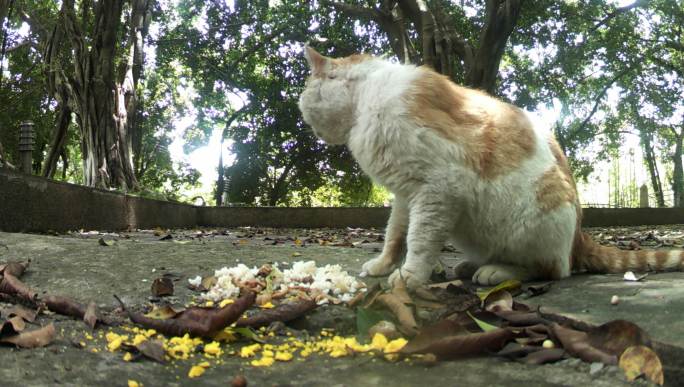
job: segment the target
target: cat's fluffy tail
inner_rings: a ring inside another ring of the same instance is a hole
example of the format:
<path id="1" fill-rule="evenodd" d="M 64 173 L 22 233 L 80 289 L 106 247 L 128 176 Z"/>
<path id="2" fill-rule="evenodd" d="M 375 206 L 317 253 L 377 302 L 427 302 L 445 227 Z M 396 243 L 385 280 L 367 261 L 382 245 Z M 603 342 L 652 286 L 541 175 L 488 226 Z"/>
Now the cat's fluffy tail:
<path id="1" fill-rule="evenodd" d="M 581 233 L 581 239 L 576 245 L 573 266 L 578 269 L 598 273 L 621 273 L 629 270 L 638 271 L 673 270 L 684 270 L 684 250 L 623 250 L 613 247 L 603 246 L 597 243 L 586 233 Z"/>

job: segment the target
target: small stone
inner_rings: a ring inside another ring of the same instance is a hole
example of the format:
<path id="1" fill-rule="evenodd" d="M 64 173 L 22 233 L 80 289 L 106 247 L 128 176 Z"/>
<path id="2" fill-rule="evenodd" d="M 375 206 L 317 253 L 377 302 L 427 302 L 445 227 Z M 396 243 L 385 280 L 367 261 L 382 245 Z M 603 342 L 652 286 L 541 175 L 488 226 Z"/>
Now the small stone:
<path id="1" fill-rule="evenodd" d="M 610 302 L 612 305 L 616 305 L 619 304 L 620 300 L 618 296 L 617 295 L 613 295 L 610 301 Z"/>
<path id="2" fill-rule="evenodd" d="M 596 374 L 601 371 L 604 367 L 604 364 L 599 362 L 594 362 L 592 363 L 591 363 L 589 372 L 592 376 Z"/>
<path id="3" fill-rule="evenodd" d="M 554 341 L 547 339 L 543 341 L 542 346 L 543 348 L 547 349 L 551 349 L 555 347 Z"/>
<path id="4" fill-rule="evenodd" d="M 234 387 L 246 387 L 247 385 L 247 381 L 244 375 L 238 375 L 234 377 L 231 383 L 231 386 Z"/>

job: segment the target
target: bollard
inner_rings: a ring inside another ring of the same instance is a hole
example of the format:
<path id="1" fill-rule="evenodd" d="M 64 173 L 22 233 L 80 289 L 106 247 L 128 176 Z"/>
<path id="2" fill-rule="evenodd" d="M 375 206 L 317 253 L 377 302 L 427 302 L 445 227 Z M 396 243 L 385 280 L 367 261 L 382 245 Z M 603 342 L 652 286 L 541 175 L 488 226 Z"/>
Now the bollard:
<path id="1" fill-rule="evenodd" d="M 35 141 L 34 123 L 30 121 L 25 121 L 20 124 L 19 143 L 19 149 L 21 165 L 21 172 L 28 174 L 32 174 L 32 153 L 34 149 Z"/>

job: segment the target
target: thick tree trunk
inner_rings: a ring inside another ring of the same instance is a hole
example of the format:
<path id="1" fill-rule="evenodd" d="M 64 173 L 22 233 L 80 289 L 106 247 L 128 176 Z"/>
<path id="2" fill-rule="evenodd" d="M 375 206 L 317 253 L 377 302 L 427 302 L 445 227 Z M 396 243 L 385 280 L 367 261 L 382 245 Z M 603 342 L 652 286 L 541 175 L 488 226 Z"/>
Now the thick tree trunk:
<path id="1" fill-rule="evenodd" d="M 67 162 L 65 149 L 66 142 L 68 135 L 68 129 L 71 122 L 72 113 L 67 104 L 60 104 L 59 111 L 56 122 L 56 126 L 46 159 L 45 160 L 43 170 L 43 176 L 49 178 L 53 178 L 56 172 L 58 160 L 61 156 L 65 164 L 63 176 L 65 175 Z"/>
<path id="2" fill-rule="evenodd" d="M 656 198 L 657 207 L 665 207 L 664 197 L 655 155 L 650 135 L 642 132 L 641 136 L 642 138 L 642 143 L 644 158 L 646 162 L 650 177 L 652 187 Z"/>
<path id="3" fill-rule="evenodd" d="M 81 132 L 81 144 L 83 160 L 84 183 L 89 186 L 108 188 L 137 189 L 137 180 L 135 176 L 132 159 L 131 140 L 128 123 L 129 110 L 135 110 L 135 101 L 131 102 L 136 91 L 130 63 L 136 63 L 131 57 L 135 52 L 134 46 L 129 52 L 129 56 L 124 56 L 124 61 L 127 65 L 123 82 L 117 79 L 115 68 L 117 48 L 117 35 L 121 26 L 122 1 L 98 1 L 89 6 L 84 2 L 80 14 L 81 20 L 77 20 L 74 0 L 63 0 L 62 13 L 65 27 L 64 31 L 70 42 L 74 58 L 74 76 L 68 78 L 70 98 Z M 82 27 L 92 25 L 93 29 L 87 38 Z M 128 40 L 136 42 L 137 33 L 130 31 L 136 36 Z M 92 24 L 88 22 L 92 8 Z M 132 15 L 137 13 L 134 7 Z"/>
<path id="4" fill-rule="evenodd" d="M 684 137 L 684 129 L 681 134 L 676 135 L 675 151 L 672 158 L 674 166 L 672 186 L 674 197 L 674 207 L 684 207 L 684 169 L 682 163 L 682 156 Z"/>

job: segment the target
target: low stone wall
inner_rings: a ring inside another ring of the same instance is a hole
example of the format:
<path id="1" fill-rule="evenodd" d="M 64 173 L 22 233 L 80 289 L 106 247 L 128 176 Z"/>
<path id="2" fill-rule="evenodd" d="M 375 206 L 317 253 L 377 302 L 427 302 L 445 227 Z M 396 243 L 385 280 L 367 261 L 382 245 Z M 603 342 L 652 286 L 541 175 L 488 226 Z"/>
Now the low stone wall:
<path id="1" fill-rule="evenodd" d="M 221 227 L 253 226 L 260 227 L 297 228 L 384 227 L 389 216 L 390 208 L 294 208 L 272 207 L 202 207 L 142 198 L 29 176 L 0 168 L 0 231 L 23 232 L 65 231 L 78 229 L 95 230 L 124 230 L 130 228 L 190 228 L 198 226 Z M 584 210 L 583 226 L 619 226 L 684 224 L 684 208 L 588 209 Z"/>

